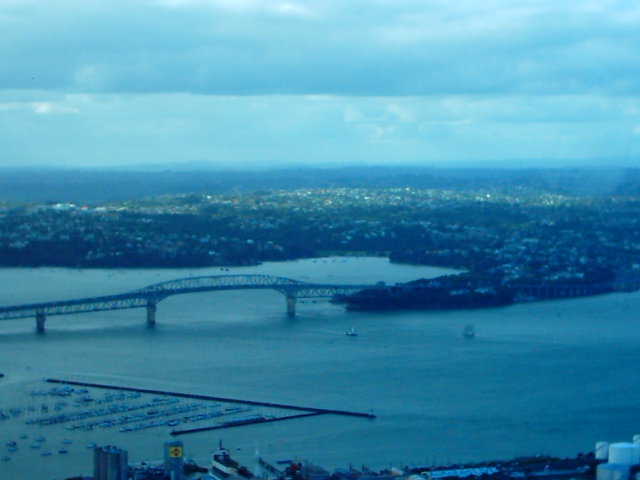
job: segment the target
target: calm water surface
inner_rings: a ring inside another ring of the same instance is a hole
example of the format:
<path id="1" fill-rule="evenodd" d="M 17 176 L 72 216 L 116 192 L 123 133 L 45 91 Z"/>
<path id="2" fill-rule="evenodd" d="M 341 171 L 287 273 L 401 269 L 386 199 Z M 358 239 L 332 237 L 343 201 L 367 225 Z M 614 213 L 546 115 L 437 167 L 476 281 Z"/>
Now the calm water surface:
<path id="1" fill-rule="evenodd" d="M 329 468 L 365 464 L 374 468 L 501 458 L 540 453 L 569 455 L 593 449 L 595 440 L 627 440 L 640 431 L 640 384 L 637 380 L 640 361 L 640 294 L 616 294 L 580 299 L 523 304 L 496 309 L 426 312 L 355 313 L 325 302 L 299 302 L 297 318 L 286 318 L 284 297 L 268 290 L 181 295 L 159 303 L 157 328 L 146 329 L 144 309 L 48 318 L 46 335 L 35 334 L 35 320 L 0 321 L 0 370 L 7 376 L 0 380 L 0 410 L 31 403 L 30 390 L 45 388 L 42 378 L 50 377 L 359 411 L 374 411 L 377 420 L 325 416 L 183 436 L 187 454 L 205 465 L 220 438 L 246 463 L 251 464 L 255 449 L 272 459 L 305 458 Z M 443 269 L 394 265 L 384 259 L 328 258 L 230 269 L 113 271 L 54 269 L 0 269 L 0 304 L 6 305 L 122 292 L 178 277 L 227 273 L 261 273 L 319 282 L 372 283 L 381 280 L 391 283 L 447 273 Z M 23 447 L 0 466 L 4 479 L 51 479 L 91 472 L 91 453 L 84 445 L 89 441 L 128 448 L 131 461 L 159 459 L 170 428 L 122 434 L 112 429 L 68 432 L 58 427 L 32 427 L 13 419 L 0 421 L 1 445 L 25 432 L 32 437 L 42 432 L 52 445 L 67 436 L 74 441 L 67 456 L 43 457 Z M 477 338 L 467 339 L 461 335 L 464 324 L 475 324 Z M 359 332 L 358 338 L 343 335 L 352 326 Z"/>

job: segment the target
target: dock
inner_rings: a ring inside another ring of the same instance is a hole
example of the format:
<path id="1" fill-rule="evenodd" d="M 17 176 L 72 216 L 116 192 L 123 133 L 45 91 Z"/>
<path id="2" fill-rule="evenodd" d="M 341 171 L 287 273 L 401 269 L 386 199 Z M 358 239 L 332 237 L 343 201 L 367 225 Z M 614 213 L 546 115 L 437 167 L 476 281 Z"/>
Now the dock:
<path id="1" fill-rule="evenodd" d="M 240 418 L 209 426 L 172 431 L 170 435 L 175 436 L 214 430 L 281 421 L 321 415 L 337 415 L 373 419 L 377 417 L 372 413 L 357 412 L 337 409 L 328 409 L 245 399 L 241 399 L 207 395 L 161 390 L 148 389 L 117 385 L 111 385 L 49 378 L 45 381 L 50 383 L 89 388 L 116 390 L 127 392 L 135 392 L 147 394 L 168 396 L 200 400 L 221 402 L 252 406 L 257 406 L 295 411 L 300 413 L 275 417 L 260 415 L 255 415 L 245 418 Z"/>

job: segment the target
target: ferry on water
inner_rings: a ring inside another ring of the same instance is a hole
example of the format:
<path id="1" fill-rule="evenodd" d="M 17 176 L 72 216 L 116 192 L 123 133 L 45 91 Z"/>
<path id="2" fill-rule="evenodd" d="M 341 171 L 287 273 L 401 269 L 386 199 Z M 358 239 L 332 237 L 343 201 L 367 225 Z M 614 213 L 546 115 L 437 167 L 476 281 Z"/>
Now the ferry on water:
<path id="1" fill-rule="evenodd" d="M 211 470 L 209 474 L 209 478 L 215 480 L 247 480 L 253 478 L 254 476 L 247 468 L 241 465 L 236 461 L 232 459 L 227 449 L 223 447 L 220 441 L 219 448 L 212 454 L 212 461 Z"/>

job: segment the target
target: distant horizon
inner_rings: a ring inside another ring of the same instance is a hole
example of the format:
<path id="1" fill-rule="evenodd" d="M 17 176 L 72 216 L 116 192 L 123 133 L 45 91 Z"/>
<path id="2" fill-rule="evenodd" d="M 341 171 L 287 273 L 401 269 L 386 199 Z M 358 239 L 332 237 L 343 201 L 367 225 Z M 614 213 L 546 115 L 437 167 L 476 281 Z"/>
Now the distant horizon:
<path id="1" fill-rule="evenodd" d="M 17 202 L 91 203 L 96 202 L 130 200 L 165 195 L 238 193 L 340 188 L 363 189 L 409 188 L 414 189 L 474 190 L 491 189 L 509 194 L 523 190 L 582 196 L 623 195 L 640 195 L 640 168 L 611 166 L 526 168 L 491 168 L 485 165 L 472 167 L 378 166 L 342 166 L 332 167 L 294 166 L 290 168 L 249 169 L 229 168 L 184 168 L 177 165 L 163 165 L 153 168 L 148 165 L 140 168 L 120 168 L 115 166 L 101 169 L 94 167 L 24 167 L 16 168 L 0 167 L 0 201 Z"/>
<path id="2" fill-rule="evenodd" d="M 577 159 L 560 161 L 556 164 L 542 164 L 537 160 L 533 159 L 529 162 L 489 161 L 468 161 L 450 162 L 446 164 L 431 163 L 417 164 L 408 163 L 391 165 L 379 163 L 364 164 L 356 163 L 291 164 L 284 163 L 268 166 L 258 165 L 234 165 L 203 161 L 179 161 L 163 163 L 147 163 L 88 165 L 58 165 L 44 164 L 22 165 L 0 165 L 0 170 L 17 170 L 34 171 L 43 170 L 66 171 L 137 171 L 142 172 L 147 171 L 154 172 L 158 171 L 195 172 L 199 171 L 242 172 L 269 172 L 307 170 L 373 169 L 420 170 L 568 170 L 603 170 L 636 169 L 640 168 L 640 162 L 630 161 L 625 162 L 599 161 L 585 162 Z"/>

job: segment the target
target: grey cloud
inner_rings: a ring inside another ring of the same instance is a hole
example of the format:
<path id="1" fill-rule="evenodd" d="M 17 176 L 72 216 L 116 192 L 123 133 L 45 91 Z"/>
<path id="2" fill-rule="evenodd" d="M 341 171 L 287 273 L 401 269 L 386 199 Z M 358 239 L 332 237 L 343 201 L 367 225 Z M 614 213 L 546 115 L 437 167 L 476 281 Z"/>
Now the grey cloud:
<path id="1" fill-rule="evenodd" d="M 310 2 L 290 2 L 289 13 L 306 12 L 310 14 L 286 14 L 286 5 L 276 2 L 244 1 L 237 9 L 224 2 L 70 1 L 44 2 L 0 9 L 0 28 L 4 32 L 0 46 L 0 55 L 7 60 L 0 87 L 13 89 L 50 88 L 73 92 L 186 92 L 220 95 L 283 94 L 402 95 L 525 93 L 583 93 L 595 90 L 617 94 L 637 93 L 636 73 L 640 65 L 640 20 L 635 12 L 623 12 L 615 2 L 593 11 L 575 2 L 505 2 L 372 1 L 364 8 L 362 2 Z"/>
<path id="2" fill-rule="evenodd" d="M 488 159 L 629 158 L 640 153 L 640 100 L 625 97 L 569 96 L 564 97 L 532 96 L 489 97 L 467 96 L 389 97 L 282 96 L 223 96 L 176 94 L 121 95 L 67 95 L 42 92 L 6 92 L 0 95 L 0 142 L 3 146 L 0 164 L 11 165 L 47 163 L 73 165 L 112 165 L 132 163 L 155 163 L 201 159 L 214 161 L 223 166 L 310 164 L 329 161 L 353 164 L 418 163 Z"/>
<path id="3" fill-rule="evenodd" d="M 630 9 L 625 2 L 595 0 L 588 2 L 558 2 L 554 0 L 456 0 L 324 0 L 66 0 L 60 3 L 37 0 L 6 0 L 0 4 L 0 51 L 3 61 L 0 77 L 0 164 L 106 165 L 203 159 L 225 166 L 332 163 L 369 164 L 443 162 L 485 159 L 493 160 L 618 158 L 630 162 L 640 154 L 640 104 L 637 74 L 640 69 L 640 8 Z"/>

